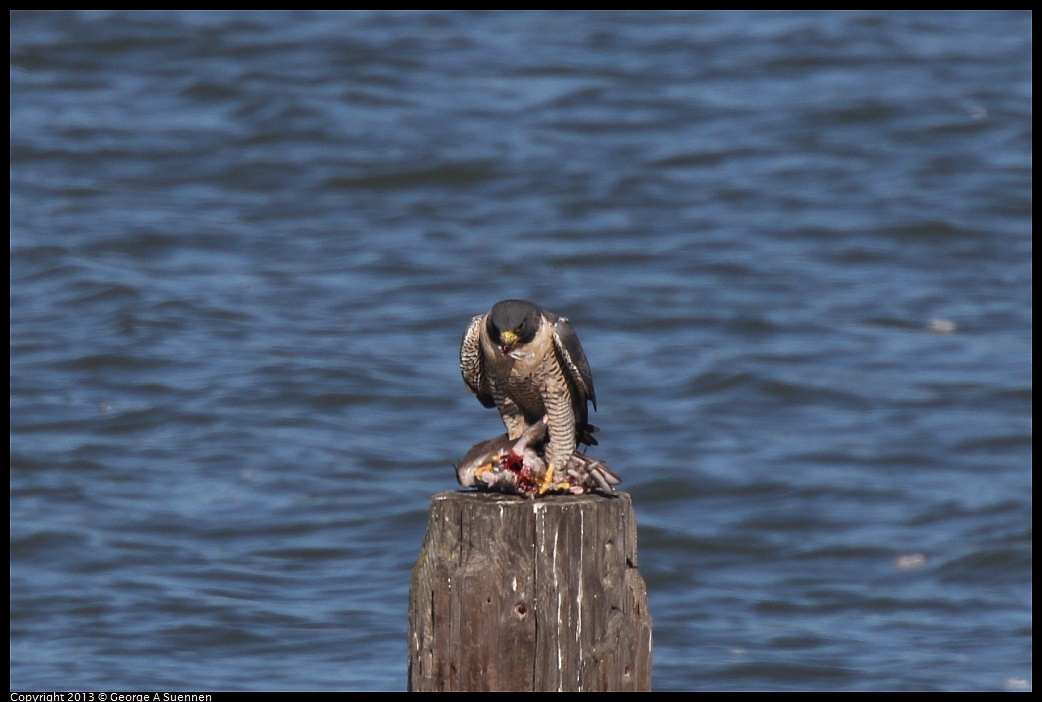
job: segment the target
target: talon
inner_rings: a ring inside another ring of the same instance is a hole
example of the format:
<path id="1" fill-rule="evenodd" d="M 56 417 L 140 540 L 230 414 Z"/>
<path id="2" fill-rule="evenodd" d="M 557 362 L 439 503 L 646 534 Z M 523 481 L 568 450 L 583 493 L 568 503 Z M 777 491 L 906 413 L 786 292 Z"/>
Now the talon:
<path id="1" fill-rule="evenodd" d="M 549 491 L 553 486 L 554 465 L 550 464 L 547 468 L 545 473 L 542 477 L 539 485 L 538 494 L 542 495 Z"/>
<path id="2" fill-rule="evenodd" d="M 495 465 L 495 461 L 491 461 L 479 467 L 474 473 L 475 477 L 481 476 L 481 475 L 494 469 Z"/>

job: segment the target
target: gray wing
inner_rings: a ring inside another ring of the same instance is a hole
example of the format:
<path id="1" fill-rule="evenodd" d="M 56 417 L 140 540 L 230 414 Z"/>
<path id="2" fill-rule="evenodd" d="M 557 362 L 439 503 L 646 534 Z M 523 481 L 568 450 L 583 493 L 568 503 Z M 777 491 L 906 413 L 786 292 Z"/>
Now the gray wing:
<path id="1" fill-rule="evenodd" d="M 489 408 L 495 407 L 495 402 L 488 384 L 484 366 L 484 356 L 482 350 L 481 340 L 486 314 L 473 317 L 462 339 L 460 351 L 460 368 L 463 379 L 468 388 L 478 399 L 484 407 Z"/>
<path id="2" fill-rule="evenodd" d="M 552 317 L 554 346 L 563 368 L 570 382 L 577 391 L 579 403 L 582 407 L 582 422 L 586 422 L 585 404 L 588 399 L 596 410 L 596 399 L 592 376 L 588 360 L 577 335 L 566 317 Z"/>

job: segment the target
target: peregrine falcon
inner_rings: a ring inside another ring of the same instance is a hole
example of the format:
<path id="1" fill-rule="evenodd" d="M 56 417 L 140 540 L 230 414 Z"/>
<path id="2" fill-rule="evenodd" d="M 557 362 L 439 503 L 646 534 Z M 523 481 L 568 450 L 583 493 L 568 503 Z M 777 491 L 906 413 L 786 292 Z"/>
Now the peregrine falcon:
<path id="1" fill-rule="evenodd" d="M 505 300 L 496 303 L 488 314 L 474 316 L 463 338 L 460 351 L 460 367 L 465 384 L 485 408 L 498 408 L 510 441 L 517 441 L 527 428 L 546 417 L 549 436 L 546 452 L 549 479 L 554 469 L 565 470 L 579 442 L 594 446 L 598 442 L 591 436 L 595 428 L 588 424 L 588 402 L 596 409 L 596 398 L 589 364 L 579 340 L 568 320 L 525 300 Z"/>

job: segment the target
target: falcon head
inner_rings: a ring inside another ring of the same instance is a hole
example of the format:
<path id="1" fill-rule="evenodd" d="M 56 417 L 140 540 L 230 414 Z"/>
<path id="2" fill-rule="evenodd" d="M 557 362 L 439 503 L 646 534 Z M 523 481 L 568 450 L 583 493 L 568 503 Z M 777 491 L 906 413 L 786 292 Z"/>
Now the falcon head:
<path id="1" fill-rule="evenodd" d="M 504 356 L 511 355 L 517 347 L 526 345 L 533 340 L 538 330 L 543 314 L 542 309 L 533 303 L 522 300 L 506 300 L 495 303 L 486 319 L 486 330 L 489 337 Z"/>

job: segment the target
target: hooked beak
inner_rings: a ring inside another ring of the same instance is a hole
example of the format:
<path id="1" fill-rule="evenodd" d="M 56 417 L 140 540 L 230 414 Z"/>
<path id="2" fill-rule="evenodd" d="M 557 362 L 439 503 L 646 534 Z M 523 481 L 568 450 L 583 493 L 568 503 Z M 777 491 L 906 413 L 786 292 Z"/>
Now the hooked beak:
<path id="1" fill-rule="evenodd" d="M 500 350 L 503 355 L 509 355 L 513 349 L 518 339 L 517 335 L 512 331 L 502 331 L 499 336 L 500 342 L 499 346 Z"/>

